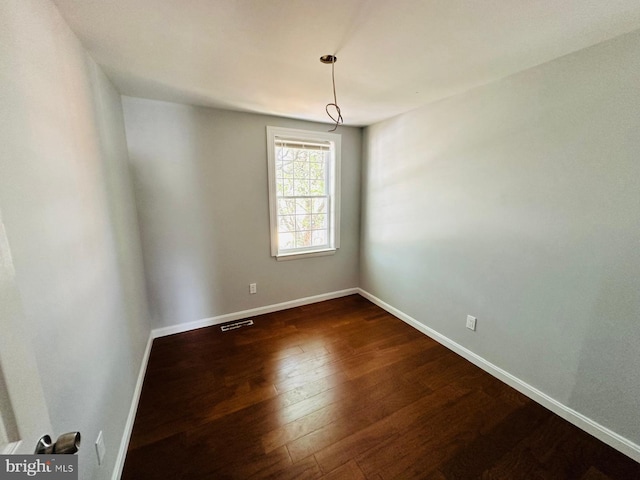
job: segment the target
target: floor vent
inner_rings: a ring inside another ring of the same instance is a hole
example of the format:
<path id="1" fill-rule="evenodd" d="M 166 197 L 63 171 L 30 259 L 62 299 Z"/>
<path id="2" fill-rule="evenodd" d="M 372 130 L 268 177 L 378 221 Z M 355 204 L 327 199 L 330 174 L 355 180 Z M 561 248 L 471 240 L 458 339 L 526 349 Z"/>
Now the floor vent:
<path id="1" fill-rule="evenodd" d="M 221 330 L 224 332 L 244 327 L 254 325 L 254 322 L 251 320 L 245 320 L 241 321 L 227 324 L 221 326 Z"/>

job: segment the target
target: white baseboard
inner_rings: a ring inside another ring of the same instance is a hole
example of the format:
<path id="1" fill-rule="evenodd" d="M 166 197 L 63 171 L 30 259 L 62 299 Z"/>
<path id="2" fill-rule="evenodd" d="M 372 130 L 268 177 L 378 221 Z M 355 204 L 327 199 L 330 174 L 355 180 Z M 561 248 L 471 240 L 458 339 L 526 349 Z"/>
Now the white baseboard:
<path id="1" fill-rule="evenodd" d="M 232 313 L 216 316 L 187 323 L 158 328 L 152 331 L 153 338 L 156 338 L 206 327 L 220 324 L 231 321 L 243 319 L 250 317 L 274 312 L 287 309 L 342 297 L 359 293 L 359 288 L 352 288 L 343 290 L 332 292 L 280 303 Z"/>
<path id="2" fill-rule="evenodd" d="M 359 288 L 357 292 L 372 302 L 416 329 L 458 354 L 487 372 L 578 427 L 640 463 L 640 446 L 554 399 L 532 386 L 443 335 L 421 323 L 415 319 L 364 290 Z"/>
<path id="3" fill-rule="evenodd" d="M 129 413 L 125 426 L 113 472 L 112 480 L 119 480 L 122 474 L 123 469 L 136 415 L 149 358 L 154 337 L 151 332 L 149 337 L 140 367 Z"/>

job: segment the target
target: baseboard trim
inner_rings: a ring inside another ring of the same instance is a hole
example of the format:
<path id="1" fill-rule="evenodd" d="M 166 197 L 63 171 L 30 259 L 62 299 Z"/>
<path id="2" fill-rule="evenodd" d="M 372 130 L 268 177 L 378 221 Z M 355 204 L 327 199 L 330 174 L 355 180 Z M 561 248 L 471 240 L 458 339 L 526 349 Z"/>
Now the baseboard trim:
<path id="1" fill-rule="evenodd" d="M 150 333 L 140 367 L 137 382 L 135 387 L 129 412 L 121 441 L 112 476 L 112 480 L 119 480 L 122 474 L 128 448 L 132 432 L 145 376 L 154 336 Z"/>
<path id="2" fill-rule="evenodd" d="M 359 293 L 359 288 L 352 288 L 303 298 L 294 300 L 236 312 L 203 319 L 187 323 L 158 328 L 152 331 L 153 338 L 157 338 L 220 324 L 231 321 L 243 319 L 250 317 L 274 312 L 296 307 L 320 302 Z"/>
<path id="3" fill-rule="evenodd" d="M 429 337 L 453 351 L 500 380 L 512 387 L 571 423 L 633 459 L 640 462 L 640 446 L 558 401 L 513 375 L 436 331 L 419 322 L 415 319 L 359 287 L 358 293 L 372 302 Z"/>

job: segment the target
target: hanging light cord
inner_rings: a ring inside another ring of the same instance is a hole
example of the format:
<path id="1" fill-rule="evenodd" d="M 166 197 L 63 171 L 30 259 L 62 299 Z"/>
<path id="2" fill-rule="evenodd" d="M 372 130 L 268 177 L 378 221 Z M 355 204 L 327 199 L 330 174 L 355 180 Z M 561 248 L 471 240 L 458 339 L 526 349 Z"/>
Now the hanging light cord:
<path id="1" fill-rule="evenodd" d="M 337 103 L 336 91 L 335 80 L 335 62 L 336 58 L 334 56 L 331 63 L 332 67 L 332 79 L 334 103 L 328 103 L 325 108 L 327 115 L 336 123 L 333 129 L 329 130 L 329 132 L 335 131 L 339 125 L 343 123 L 343 119 L 340 108 Z M 329 107 L 333 106 L 337 113 L 337 118 L 332 115 L 329 111 Z"/>

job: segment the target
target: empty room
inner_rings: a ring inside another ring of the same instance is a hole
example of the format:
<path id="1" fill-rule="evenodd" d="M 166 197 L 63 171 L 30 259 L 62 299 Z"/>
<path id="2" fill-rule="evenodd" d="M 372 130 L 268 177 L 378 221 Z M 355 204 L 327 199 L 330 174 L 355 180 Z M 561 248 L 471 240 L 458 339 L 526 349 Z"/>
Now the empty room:
<path id="1" fill-rule="evenodd" d="M 635 0 L 103 0 L 0 0 L 0 456 L 0 476 L 15 475 L 17 462 L 70 453 L 71 477 L 85 480 L 176 479 L 537 479 L 628 480 L 640 478 L 640 3 Z"/>

